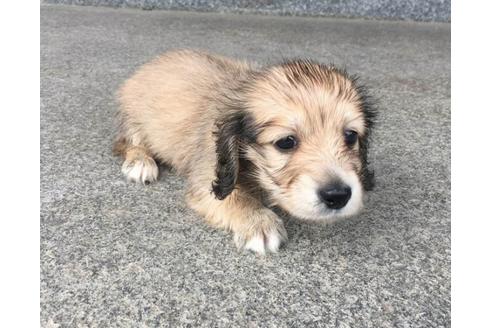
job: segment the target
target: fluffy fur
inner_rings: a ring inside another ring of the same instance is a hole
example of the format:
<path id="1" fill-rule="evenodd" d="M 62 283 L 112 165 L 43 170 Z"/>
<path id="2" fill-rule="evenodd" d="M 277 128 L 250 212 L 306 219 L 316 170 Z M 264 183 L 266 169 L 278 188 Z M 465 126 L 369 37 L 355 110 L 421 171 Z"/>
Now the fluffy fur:
<path id="1" fill-rule="evenodd" d="M 306 60 L 294 60 L 260 69 L 252 64 L 196 51 L 182 50 L 166 53 L 140 68 L 119 90 L 121 124 L 114 148 L 115 152 L 124 158 L 122 172 L 131 180 L 144 183 L 156 181 L 158 172 L 155 160 L 171 165 L 188 180 L 187 204 L 214 226 L 232 231 L 237 245 L 263 254 L 266 250 L 275 252 L 288 237 L 282 221 L 271 209 L 274 205 L 299 218 L 331 221 L 357 213 L 362 206 L 364 190 L 370 189 L 372 178 L 367 161 L 368 139 L 374 115 L 365 91 L 358 83 L 357 79 L 336 68 Z M 333 183 L 342 183 L 351 189 L 351 197 L 343 208 L 331 209 L 320 199 L 319 190 Z M 275 146 L 278 141 L 289 136 L 294 136 L 297 142 L 295 148 L 285 151 Z M 346 130 L 357 132 L 357 142 L 349 147 L 343 135 Z"/>

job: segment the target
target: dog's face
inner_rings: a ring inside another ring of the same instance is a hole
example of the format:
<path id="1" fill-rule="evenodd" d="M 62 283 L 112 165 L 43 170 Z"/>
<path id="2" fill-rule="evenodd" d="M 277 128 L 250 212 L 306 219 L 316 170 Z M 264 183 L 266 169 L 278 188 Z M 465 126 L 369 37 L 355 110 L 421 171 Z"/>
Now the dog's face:
<path id="1" fill-rule="evenodd" d="M 241 174 L 245 183 L 256 183 L 265 194 L 269 204 L 277 206 L 294 216 L 306 219 L 330 220 L 355 214 L 362 208 L 364 190 L 369 189 L 371 177 L 367 168 L 367 139 L 370 131 L 372 114 L 363 91 L 354 80 L 335 68 L 303 61 L 293 61 L 270 69 L 257 76 L 252 84 L 243 91 L 245 95 L 240 115 L 228 119 L 229 127 L 222 123 L 218 141 L 218 179 L 220 167 L 229 166 L 229 172 L 233 171 L 233 177 L 229 176 L 229 183 L 241 183 Z M 220 137 L 223 133 L 229 144 L 221 142 Z M 219 178 L 213 187 L 220 186 Z M 232 156 L 232 163 L 226 160 Z"/>

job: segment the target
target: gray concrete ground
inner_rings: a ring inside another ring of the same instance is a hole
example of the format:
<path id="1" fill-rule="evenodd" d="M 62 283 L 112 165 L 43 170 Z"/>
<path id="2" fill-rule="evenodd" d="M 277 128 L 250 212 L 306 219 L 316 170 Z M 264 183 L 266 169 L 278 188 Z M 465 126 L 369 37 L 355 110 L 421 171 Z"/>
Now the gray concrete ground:
<path id="1" fill-rule="evenodd" d="M 442 21 L 449 22 L 451 17 L 451 0 L 445 0 L 330 0 L 248 0 L 41 0 L 45 3 L 54 3 L 84 5 L 140 8 L 146 10 L 158 9 L 204 11 L 254 13 L 282 15 L 323 16 L 360 17 L 383 19 L 401 19 L 423 21 Z"/>
<path id="2" fill-rule="evenodd" d="M 203 326 L 210 327 L 450 327 L 450 25 L 443 24 L 208 14 L 42 5 L 41 13 L 41 324 L 45 327 L 158 327 Z M 371 157 L 378 182 L 361 216 L 329 226 L 306 224 L 290 219 L 285 223 L 291 240 L 278 254 L 263 258 L 236 250 L 229 235 L 206 226 L 183 202 L 183 180 L 171 173 L 164 173 L 158 183 L 146 187 L 127 183 L 120 172 L 120 160 L 111 155 L 111 137 L 114 131 L 115 89 L 139 65 L 166 50 L 183 47 L 207 49 L 221 54 L 269 63 L 287 57 L 307 57 L 346 66 L 351 72 L 360 74 L 379 100 L 380 116 L 374 135 Z"/>

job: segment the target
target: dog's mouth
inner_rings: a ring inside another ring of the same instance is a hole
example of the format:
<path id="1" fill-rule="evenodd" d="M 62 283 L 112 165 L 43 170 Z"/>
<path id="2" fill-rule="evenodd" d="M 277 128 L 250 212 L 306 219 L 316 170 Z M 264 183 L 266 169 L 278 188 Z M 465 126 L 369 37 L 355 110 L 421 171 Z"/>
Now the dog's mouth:
<path id="1" fill-rule="evenodd" d="M 330 223 L 356 215 L 360 210 L 359 208 L 355 211 L 348 211 L 344 209 L 330 209 L 324 208 L 322 204 L 320 204 L 319 208 L 313 208 L 313 210 L 309 212 L 298 212 L 294 213 L 290 211 L 287 211 L 290 215 L 299 219 L 306 221 L 310 221 L 324 223 Z"/>
<path id="2" fill-rule="evenodd" d="M 350 191 L 350 196 L 343 193 L 337 194 L 336 192 L 322 198 L 317 189 L 313 189 L 303 192 L 284 192 L 278 193 L 283 196 L 271 202 L 272 205 L 278 207 L 291 216 L 304 220 L 311 221 L 329 222 L 353 216 L 360 212 L 363 206 L 362 187 L 358 186 Z M 329 198 L 333 195 L 333 199 Z"/>

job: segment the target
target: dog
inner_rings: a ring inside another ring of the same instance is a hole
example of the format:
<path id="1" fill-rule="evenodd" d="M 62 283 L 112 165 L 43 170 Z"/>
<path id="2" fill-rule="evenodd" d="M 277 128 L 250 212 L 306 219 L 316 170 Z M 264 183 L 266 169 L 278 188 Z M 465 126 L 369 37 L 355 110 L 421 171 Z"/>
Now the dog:
<path id="1" fill-rule="evenodd" d="M 370 98 L 358 79 L 331 65 L 325 65 L 309 60 L 296 59 L 265 67 L 196 50 L 175 50 L 164 54 L 139 68 L 118 90 L 120 124 L 113 151 L 123 157 L 122 171 L 128 180 L 147 184 L 156 181 L 158 174 L 157 162 L 168 164 L 187 179 L 186 203 L 212 226 L 232 231 L 237 247 L 263 254 L 276 251 L 288 239 L 283 223 L 275 209 L 301 219 L 329 222 L 357 214 L 362 207 L 365 191 L 371 190 L 373 173 L 368 168 L 367 154 L 369 138 L 375 115 Z"/>

